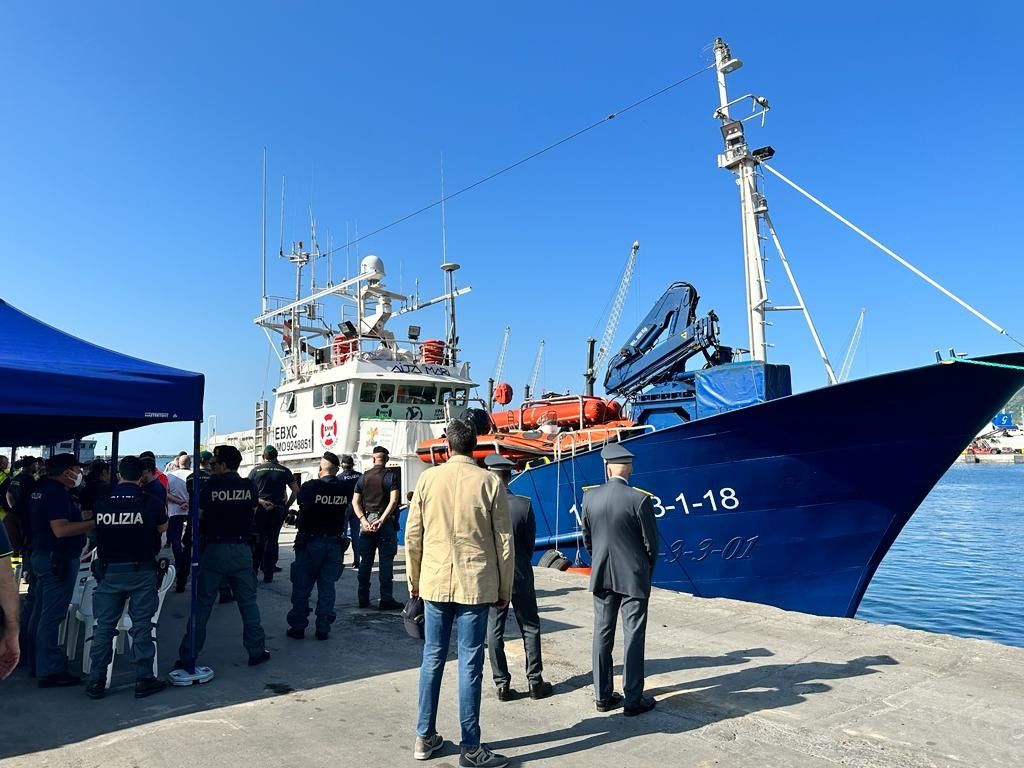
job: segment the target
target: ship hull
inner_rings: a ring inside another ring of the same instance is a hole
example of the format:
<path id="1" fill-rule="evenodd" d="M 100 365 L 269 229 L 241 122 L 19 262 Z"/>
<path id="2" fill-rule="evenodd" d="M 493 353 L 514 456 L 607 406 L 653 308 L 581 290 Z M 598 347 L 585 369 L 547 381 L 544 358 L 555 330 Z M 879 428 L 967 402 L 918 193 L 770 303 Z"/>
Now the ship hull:
<path id="1" fill-rule="evenodd" d="M 957 362 L 876 376 L 774 400 L 635 437 L 623 442 L 636 456 L 631 484 L 652 494 L 662 540 L 654 578 L 655 585 L 701 596 L 740 599 L 818 615 L 853 616 L 880 562 L 923 499 L 985 422 L 1024 384 L 1024 370 Z M 537 556 L 554 547 L 582 565 L 589 562 L 580 534 L 579 514 L 584 487 L 603 482 L 603 465 L 596 451 L 527 470 L 515 478 L 510 489 L 532 499 L 537 522 Z M 1024 353 L 979 358 L 985 362 L 1024 367 Z"/>

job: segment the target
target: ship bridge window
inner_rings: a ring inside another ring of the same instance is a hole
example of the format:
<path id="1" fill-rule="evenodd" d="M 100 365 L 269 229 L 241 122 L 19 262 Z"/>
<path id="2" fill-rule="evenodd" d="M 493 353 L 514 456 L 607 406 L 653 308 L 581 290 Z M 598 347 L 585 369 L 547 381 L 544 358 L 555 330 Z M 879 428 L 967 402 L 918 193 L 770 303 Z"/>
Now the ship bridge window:
<path id="1" fill-rule="evenodd" d="M 456 405 L 465 406 L 468 401 L 468 390 L 464 389 L 454 389 L 447 387 L 440 388 L 440 395 L 437 402 L 441 404 L 445 404 L 451 402 Z"/>
<path id="2" fill-rule="evenodd" d="M 296 411 L 295 396 L 295 392 L 285 392 L 281 397 L 279 411 L 293 415 Z"/>
<path id="3" fill-rule="evenodd" d="M 366 382 L 361 385 L 360 394 L 360 403 L 375 403 L 377 398 L 377 382 Z"/>
<path id="4" fill-rule="evenodd" d="M 336 391 L 336 405 L 342 405 L 348 402 L 348 398 L 349 386 L 347 382 L 340 382 L 335 385 Z"/>
<path id="5" fill-rule="evenodd" d="M 436 390 L 433 384 L 424 385 L 414 384 L 412 385 L 403 385 L 398 388 L 398 402 L 402 404 L 424 404 L 431 405 L 436 402 Z"/>
<path id="6" fill-rule="evenodd" d="M 313 403 L 315 408 L 324 407 L 329 407 L 335 404 L 335 384 L 329 384 L 314 388 L 313 393 Z"/>
<path id="7" fill-rule="evenodd" d="M 391 383 L 381 383 L 379 387 L 378 402 L 383 403 L 391 403 L 394 401 L 395 393 L 395 384 Z"/>

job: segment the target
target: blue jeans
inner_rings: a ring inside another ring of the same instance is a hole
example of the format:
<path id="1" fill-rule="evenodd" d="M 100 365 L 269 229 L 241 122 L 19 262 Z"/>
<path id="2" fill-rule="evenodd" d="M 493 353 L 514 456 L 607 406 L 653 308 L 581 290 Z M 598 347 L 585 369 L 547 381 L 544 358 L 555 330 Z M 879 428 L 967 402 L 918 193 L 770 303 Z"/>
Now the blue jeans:
<path id="1" fill-rule="evenodd" d="M 361 533 L 358 545 L 359 555 L 357 597 L 361 604 L 369 601 L 371 576 L 375 555 L 379 555 L 379 573 L 380 599 L 384 601 L 393 600 L 393 569 L 398 547 L 396 530 L 389 519 L 377 533 Z"/>
<path id="2" fill-rule="evenodd" d="M 457 630 L 459 701 L 461 732 L 461 748 L 472 749 L 479 747 L 481 742 L 479 718 L 483 672 L 484 648 L 490 606 L 486 604 L 470 605 L 446 602 L 425 601 L 425 639 L 419 684 L 417 735 L 426 737 L 436 733 L 436 718 L 443 673 L 448 653 L 453 623 Z"/>
<path id="3" fill-rule="evenodd" d="M 131 638 L 132 657 L 136 667 L 136 680 L 154 677 L 153 664 L 156 649 L 153 640 L 155 629 L 151 622 L 158 606 L 157 572 L 155 568 L 129 572 L 107 572 L 97 585 L 93 597 L 94 614 L 96 619 L 91 656 L 90 681 L 103 683 L 113 655 L 112 641 L 116 633 L 116 626 L 124 611 L 126 600 L 132 625 L 129 631 Z"/>
<path id="4" fill-rule="evenodd" d="M 59 626 L 66 616 L 74 591 L 78 576 L 79 560 L 77 554 L 53 554 L 44 551 L 32 553 L 32 566 L 36 583 L 33 610 L 29 623 L 29 636 L 34 645 L 34 664 L 37 677 L 44 677 L 67 672 L 67 659 L 58 642 Z"/>
<path id="5" fill-rule="evenodd" d="M 316 632 L 328 633 L 336 617 L 335 607 L 336 593 L 335 584 L 343 572 L 342 546 L 337 537 L 319 537 L 308 540 L 304 544 L 296 543 L 295 558 L 291 566 L 292 592 L 291 596 L 292 608 L 286 616 L 290 628 L 303 630 L 308 626 L 310 609 L 309 601 L 314 585 L 317 590 L 316 619 Z"/>
<path id="6" fill-rule="evenodd" d="M 361 531 L 361 525 L 359 520 L 349 506 L 347 509 L 347 520 L 348 534 L 351 541 L 351 548 L 353 555 L 353 567 L 358 569 L 359 561 L 359 542 Z"/>

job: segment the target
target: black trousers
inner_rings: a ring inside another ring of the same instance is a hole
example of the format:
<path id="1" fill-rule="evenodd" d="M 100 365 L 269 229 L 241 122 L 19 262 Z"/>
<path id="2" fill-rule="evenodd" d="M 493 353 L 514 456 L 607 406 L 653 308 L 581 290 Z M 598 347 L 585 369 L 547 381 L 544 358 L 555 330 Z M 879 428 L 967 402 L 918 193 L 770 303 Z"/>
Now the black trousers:
<path id="1" fill-rule="evenodd" d="M 511 600 L 511 608 L 514 613 L 522 634 L 526 659 L 526 679 L 531 686 L 543 682 L 539 616 L 535 589 L 532 582 L 526 585 L 516 585 Z M 492 608 L 489 615 L 487 642 L 490 664 L 495 685 L 499 687 L 510 684 L 511 678 L 504 649 L 505 645 L 504 637 L 509 611 L 509 606 L 500 609 Z"/>
<path id="2" fill-rule="evenodd" d="M 618 615 L 621 610 L 624 642 L 623 686 L 626 706 L 634 706 L 640 703 L 644 688 L 644 662 L 647 616 L 649 599 L 632 597 L 606 590 L 594 592 L 593 670 L 595 695 L 598 700 L 607 700 L 613 692 L 612 669 L 612 654 Z"/>
<path id="3" fill-rule="evenodd" d="M 272 577 L 279 558 L 279 536 L 287 513 L 285 507 L 279 504 L 274 506 L 272 510 L 265 510 L 261 507 L 257 508 L 256 523 L 258 535 L 257 542 L 254 552 L 254 570 L 263 572 L 264 577 Z"/>

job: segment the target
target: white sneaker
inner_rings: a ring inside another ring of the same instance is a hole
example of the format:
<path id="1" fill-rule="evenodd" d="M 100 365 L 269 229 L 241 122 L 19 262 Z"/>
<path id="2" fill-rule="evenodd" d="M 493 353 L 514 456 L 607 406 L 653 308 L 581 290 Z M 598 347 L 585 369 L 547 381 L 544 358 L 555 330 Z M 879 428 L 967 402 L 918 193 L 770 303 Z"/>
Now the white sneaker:
<path id="1" fill-rule="evenodd" d="M 468 750 L 464 748 L 461 753 L 459 764 L 460 768 L 503 768 L 508 765 L 508 759 L 504 756 L 491 751 L 483 745 L 473 750 Z"/>
<path id="2" fill-rule="evenodd" d="M 413 755 L 416 760 L 428 760 L 443 744 L 443 738 L 436 733 L 430 736 L 417 736 Z"/>

